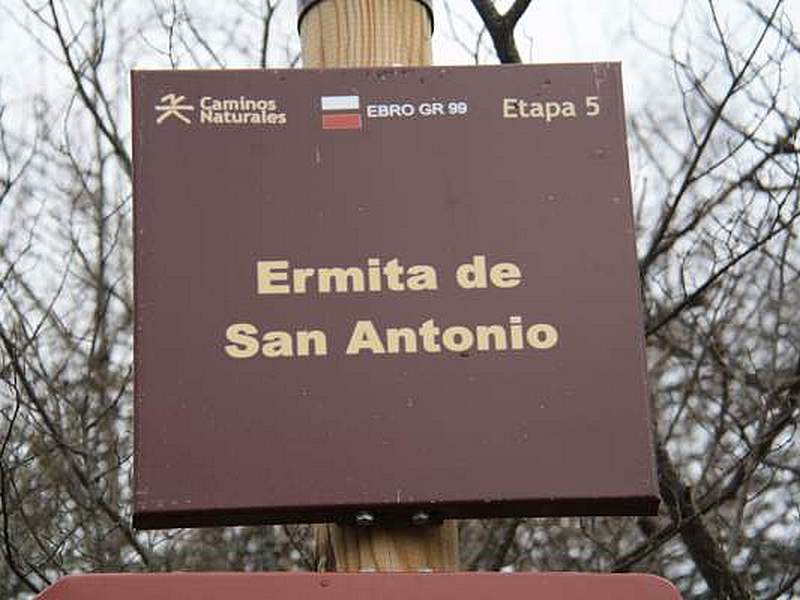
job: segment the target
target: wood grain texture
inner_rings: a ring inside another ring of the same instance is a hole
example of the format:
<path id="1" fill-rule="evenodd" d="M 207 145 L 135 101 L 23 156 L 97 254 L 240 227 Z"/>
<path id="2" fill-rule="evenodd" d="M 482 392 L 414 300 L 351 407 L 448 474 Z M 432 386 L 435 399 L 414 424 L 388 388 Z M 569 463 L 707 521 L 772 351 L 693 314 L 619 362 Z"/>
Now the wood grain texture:
<path id="1" fill-rule="evenodd" d="M 320 560 L 319 569 L 352 572 L 377 571 L 388 572 L 411 571 L 458 571 L 459 561 L 457 522 L 445 521 L 444 523 L 420 527 L 394 528 L 346 526 L 330 524 L 318 525 L 316 529 L 316 541 Z"/>
<path id="2" fill-rule="evenodd" d="M 303 19 L 300 30 L 304 68 L 313 68 L 403 66 L 423 66 L 431 64 L 431 22 L 425 8 L 415 0 L 323 0 L 310 9 Z M 320 570 L 355 571 L 452 571 L 458 569 L 458 530 L 455 520 L 441 524 L 403 528 L 365 527 L 329 524 L 317 525 L 315 531 Z"/>
<path id="3" fill-rule="evenodd" d="M 324 0 L 311 8 L 302 20 L 300 30 L 304 68 L 407 66 L 430 65 L 432 61 L 431 44 L 431 22 L 425 7 L 415 0 Z"/>

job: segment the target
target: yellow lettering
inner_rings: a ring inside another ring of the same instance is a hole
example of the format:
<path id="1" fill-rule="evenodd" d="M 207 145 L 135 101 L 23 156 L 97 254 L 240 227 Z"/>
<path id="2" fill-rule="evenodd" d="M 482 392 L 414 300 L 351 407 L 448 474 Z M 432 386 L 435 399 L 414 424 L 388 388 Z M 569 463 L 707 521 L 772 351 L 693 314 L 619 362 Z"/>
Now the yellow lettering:
<path id="1" fill-rule="evenodd" d="M 513 350 L 519 350 L 524 348 L 522 325 L 521 326 L 522 320 L 520 316 L 510 316 L 509 320 L 511 335 L 511 345 Z"/>
<path id="2" fill-rule="evenodd" d="M 344 268 L 339 267 L 325 268 L 318 268 L 318 288 L 320 293 L 327 293 L 331 291 L 333 282 L 333 290 L 337 293 L 344 293 L 352 291 L 357 292 L 363 292 L 365 288 L 364 283 L 364 276 L 362 270 L 356 267 Z"/>
<path id="3" fill-rule="evenodd" d="M 493 285 L 499 288 L 512 288 L 518 286 L 521 280 L 521 271 L 518 266 L 513 263 L 498 263 L 491 268 L 490 273 L 490 278 Z"/>
<path id="4" fill-rule="evenodd" d="M 413 291 L 434 290 L 438 290 L 438 284 L 436 271 L 433 267 L 426 265 L 414 265 L 407 270 L 408 278 L 407 285 L 409 289 Z"/>
<path id="5" fill-rule="evenodd" d="M 310 356 L 310 347 L 313 342 L 314 352 L 314 356 L 323 356 L 327 355 L 327 339 L 325 333 L 320 330 L 312 330 L 308 331 L 302 330 L 297 332 L 297 352 L 298 356 Z"/>
<path id="6" fill-rule="evenodd" d="M 293 349 L 292 338 L 290 334 L 284 331 L 271 331 L 265 333 L 262 338 L 263 345 L 261 350 L 263 355 L 269 358 L 284 357 L 293 357 Z"/>
<path id="7" fill-rule="evenodd" d="M 410 328 L 389 328 L 386 331 L 387 352 L 391 354 L 396 354 L 400 352 L 400 341 L 403 340 L 404 352 L 409 353 L 417 353 L 417 341 L 416 332 Z"/>
<path id="8" fill-rule="evenodd" d="M 473 346 L 474 340 L 474 335 L 468 328 L 461 326 L 454 326 L 446 328 L 442 335 L 442 343 L 446 349 L 455 352 L 463 352 L 468 350 Z"/>
<path id="9" fill-rule="evenodd" d="M 406 288 L 401 280 L 401 276 L 404 272 L 404 267 L 400 265 L 398 259 L 395 258 L 385 263 L 383 271 L 387 279 L 387 286 L 390 291 L 402 291 Z"/>
<path id="10" fill-rule="evenodd" d="M 505 330 L 501 325 L 489 325 L 491 326 L 480 325 L 476 326 L 477 347 L 479 351 L 498 350 L 506 350 L 507 346 L 507 338 Z M 489 340 L 490 336 L 495 340 L 492 348 L 490 345 Z"/>
<path id="11" fill-rule="evenodd" d="M 537 349 L 549 349 L 556 345 L 558 341 L 558 332 L 554 326 L 547 324 L 535 324 L 528 328 L 526 337 L 530 346 Z"/>
<path id="12" fill-rule="evenodd" d="M 315 270 L 314 268 L 297 268 L 293 270 L 293 279 L 294 293 L 305 293 L 307 290 L 306 283 L 309 278 L 313 277 Z"/>
<path id="13" fill-rule="evenodd" d="M 288 274 L 287 272 L 289 265 L 288 261 L 257 261 L 257 286 L 258 294 L 286 294 L 290 293 L 290 286 L 284 282 L 288 282 Z"/>
<path id="14" fill-rule="evenodd" d="M 359 320 L 356 324 L 351 335 L 346 351 L 347 355 L 359 354 L 363 350 L 369 350 L 374 354 L 384 354 L 385 350 L 380 338 L 372 322 L 368 320 Z"/>
<path id="15" fill-rule="evenodd" d="M 441 347 L 436 339 L 440 332 L 440 328 L 436 327 L 433 319 L 429 319 L 422 324 L 418 330 L 423 342 L 423 349 L 427 352 L 441 352 Z"/>
<path id="16" fill-rule="evenodd" d="M 457 268 L 456 275 L 456 279 L 460 287 L 466 289 L 487 288 L 486 259 L 484 255 L 474 255 L 471 263 L 464 263 Z"/>
<path id="17" fill-rule="evenodd" d="M 257 339 L 251 336 L 258 334 L 258 329 L 250 323 L 236 323 L 229 326 L 226 331 L 226 339 L 231 343 L 225 346 L 224 349 L 227 355 L 233 358 L 249 358 L 254 356 L 258 351 L 259 344 Z"/>

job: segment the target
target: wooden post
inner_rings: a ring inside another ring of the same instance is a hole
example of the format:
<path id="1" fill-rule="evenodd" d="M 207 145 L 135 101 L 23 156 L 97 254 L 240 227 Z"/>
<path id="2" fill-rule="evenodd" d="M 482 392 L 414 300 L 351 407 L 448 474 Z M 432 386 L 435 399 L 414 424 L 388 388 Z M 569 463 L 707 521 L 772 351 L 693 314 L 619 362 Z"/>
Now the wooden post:
<path id="1" fill-rule="evenodd" d="M 303 64 L 306 68 L 367 67 L 398 66 L 419 66 L 432 64 L 431 37 L 432 24 L 427 3 L 418 0 L 299 0 L 300 10 L 306 6 L 300 25 Z"/>
<path id="2" fill-rule="evenodd" d="M 458 531 L 456 521 L 446 521 L 440 524 L 421 526 L 397 527 L 363 526 L 325 524 L 317 525 L 315 531 L 320 570 L 355 571 L 454 571 L 458 569 Z"/>
<path id="3" fill-rule="evenodd" d="M 299 0 L 302 15 L 300 27 L 303 63 L 306 68 L 411 66 L 430 65 L 432 61 L 431 44 L 432 25 L 428 3 L 417 0 Z M 356 571 L 452 571 L 458 569 L 458 532 L 456 521 L 445 521 L 445 523 L 404 527 L 358 526 L 326 524 L 316 526 L 316 540 L 321 570 Z"/>

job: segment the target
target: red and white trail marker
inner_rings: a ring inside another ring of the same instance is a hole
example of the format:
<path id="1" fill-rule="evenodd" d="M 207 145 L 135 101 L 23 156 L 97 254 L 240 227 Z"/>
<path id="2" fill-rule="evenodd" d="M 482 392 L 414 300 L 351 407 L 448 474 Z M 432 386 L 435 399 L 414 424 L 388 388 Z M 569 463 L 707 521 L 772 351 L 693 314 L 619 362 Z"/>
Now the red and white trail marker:
<path id="1" fill-rule="evenodd" d="M 358 112 L 360 108 L 360 100 L 359 96 L 353 95 L 345 96 L 321 96 L 322 122 L 322 126 L 324 130 L 362 129 L 362 121 L 361 114 Z"/>

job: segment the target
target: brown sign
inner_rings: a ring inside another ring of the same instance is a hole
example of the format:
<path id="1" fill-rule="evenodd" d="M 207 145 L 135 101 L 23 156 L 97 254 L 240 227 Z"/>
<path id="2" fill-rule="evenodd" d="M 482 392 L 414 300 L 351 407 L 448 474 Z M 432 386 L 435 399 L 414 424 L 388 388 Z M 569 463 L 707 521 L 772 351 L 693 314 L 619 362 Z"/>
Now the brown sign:
<path id="1" fill-rule="evenodd" d="M 418 509 L 439 517 L 652 513 L 657 507 L 619 64 L 579 65 L 308 71 L 134 72 L 133 77 L 135 179 L 136 379 L 135 526 L 156 527 L 347 519 L 364 509 L 380 519 L 405 519 Z"/>
<path id="2" fill-rule="evenodd" d="M 507 600 L 587 600 L 682 600 L 675 588 L 663 579 L 650 575 L 545 573 L 534 574 L 462 573 L 436 574 L 407 574 L 215 573 L 170 573 L 166 574 L 115 574 L 72 576 L 63 578 L 37 598 L 44 600 L 160 600 L 261 600 L 267 598 L 278 600 L 411 600 L 417 599 L 432 600 L 484 600 L 489 597 Z"/>

